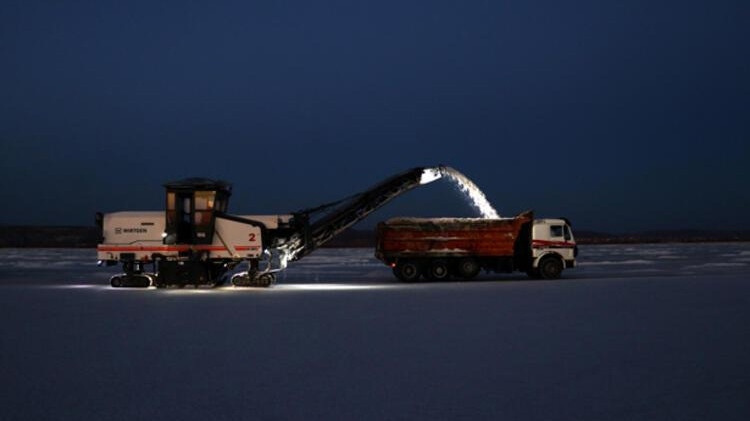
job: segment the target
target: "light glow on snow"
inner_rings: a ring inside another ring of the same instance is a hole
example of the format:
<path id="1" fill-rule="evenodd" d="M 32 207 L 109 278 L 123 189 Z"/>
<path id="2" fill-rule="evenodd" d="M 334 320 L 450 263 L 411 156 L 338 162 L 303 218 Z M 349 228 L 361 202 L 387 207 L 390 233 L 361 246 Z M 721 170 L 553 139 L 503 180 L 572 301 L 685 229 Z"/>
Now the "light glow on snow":
<path id="1" fill-rule="evenodd" d="M 172 295 L 185 295 L 206 294 L 212 294 L 223 289 L 218 288 L 193 288 L 187 287 L 189 288 L 171 289 L 167 289 L 161 290 L 166 293 Z"/>
<path id="2" fill-rule="evenodd" d="M 113 288 L 108 284 L 57 284 L 55 285 L 43 285 L 38 287 L 41 288 L 61 289 L 76 290 L 92 290 L 107 291 L 128 290 L 130 291 L 138 289 L 147 289 L 145 288 Z"/>
<path id="3" fill-rule="evenodd" d="M 374 285 L 352 284 L 283 284 L 279 285 L 272 286 L 272 290 L 285 290 L 308 291 L 325 291 L 348 290 L 369 290 L 391 288 L 399 286 L 397 285 Z"/>

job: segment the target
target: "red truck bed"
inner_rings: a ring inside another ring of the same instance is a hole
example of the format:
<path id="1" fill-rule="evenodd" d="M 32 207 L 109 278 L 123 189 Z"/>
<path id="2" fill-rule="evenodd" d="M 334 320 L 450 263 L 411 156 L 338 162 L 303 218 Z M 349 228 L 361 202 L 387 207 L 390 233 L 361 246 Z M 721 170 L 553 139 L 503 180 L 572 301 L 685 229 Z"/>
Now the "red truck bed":
<path id="1" fill-rule="evenodd" d="M 533 220 L 533 213 L 525 212 L 514 218 L 502 219 L 454 218 L 433 218 L 429 219 L 407 218 L 397 218 L 378 224 L 377 234 L 376 257 L 387 262 L 395 258 L 412 256 L 427 257 L 469 255 L 479 257 L 513 256 L 515 244 L 521 230 L 522 225 Z"/>

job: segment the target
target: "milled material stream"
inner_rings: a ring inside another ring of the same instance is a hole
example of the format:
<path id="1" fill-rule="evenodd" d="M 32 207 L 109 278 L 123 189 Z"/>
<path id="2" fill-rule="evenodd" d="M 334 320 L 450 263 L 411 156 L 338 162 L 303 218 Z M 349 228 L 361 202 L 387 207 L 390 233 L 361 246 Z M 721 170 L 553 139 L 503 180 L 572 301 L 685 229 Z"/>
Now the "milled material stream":
<path id="1" fill-rule="evenodd" d="M 457 170 L 451 167 L 435 167 L 425 169 L 420 180 L 420 184 L 426 184 L 441 178 L 446 177 L 452 181 L 461 192 L 465 194 L 467 198 L 475 208 L 479 210 L 483 218 L 490 219 L 497 219 L 501 217 L 489 202 L 481 189 L 466 176 Z"/>

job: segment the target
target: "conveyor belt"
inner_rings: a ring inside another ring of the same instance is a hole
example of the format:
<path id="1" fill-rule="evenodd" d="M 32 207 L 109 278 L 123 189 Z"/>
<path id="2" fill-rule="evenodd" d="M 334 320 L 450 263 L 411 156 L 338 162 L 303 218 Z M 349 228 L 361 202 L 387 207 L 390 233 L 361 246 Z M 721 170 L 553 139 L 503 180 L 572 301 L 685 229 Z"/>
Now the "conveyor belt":
<path id="1" fill-rule="evenodd" d="M 443 175 L 444 167 L 427 168 L 423 167 L 417 167 L 391 177 L 362 192 L 339 201 L 300 211 L 294 213 L 295 219 L 298 223 L 298 229 L 286 238 L 276 238 L 276 248 L 286 255 L 288 260 L 297 260 L 310 253 L 387 203 L 396 197 L 420 185 L 438 178 Z M 312 215 L 328 210 L 328 213 L 317 220 L 312 221 Z"/>

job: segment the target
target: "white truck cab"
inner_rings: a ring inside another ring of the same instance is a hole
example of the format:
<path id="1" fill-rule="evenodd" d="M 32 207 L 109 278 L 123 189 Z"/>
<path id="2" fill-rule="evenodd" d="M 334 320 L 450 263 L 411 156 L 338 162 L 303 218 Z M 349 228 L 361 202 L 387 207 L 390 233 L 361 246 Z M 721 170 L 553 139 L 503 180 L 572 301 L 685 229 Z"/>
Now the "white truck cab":
<path id="1" fill-rule="evenodd" d="M 530 275 L 534 274 L 545 273 L 551 270 L 558 271 L 558 267 L 545 267 L 548 265 L 560 265 L 559 270 L 575 267 L 578 250 L 569 221 L 565 219 L 535 219 L 533 224 L 532 235 L 532 256 L 533 260 L 532 269 Z"/>

